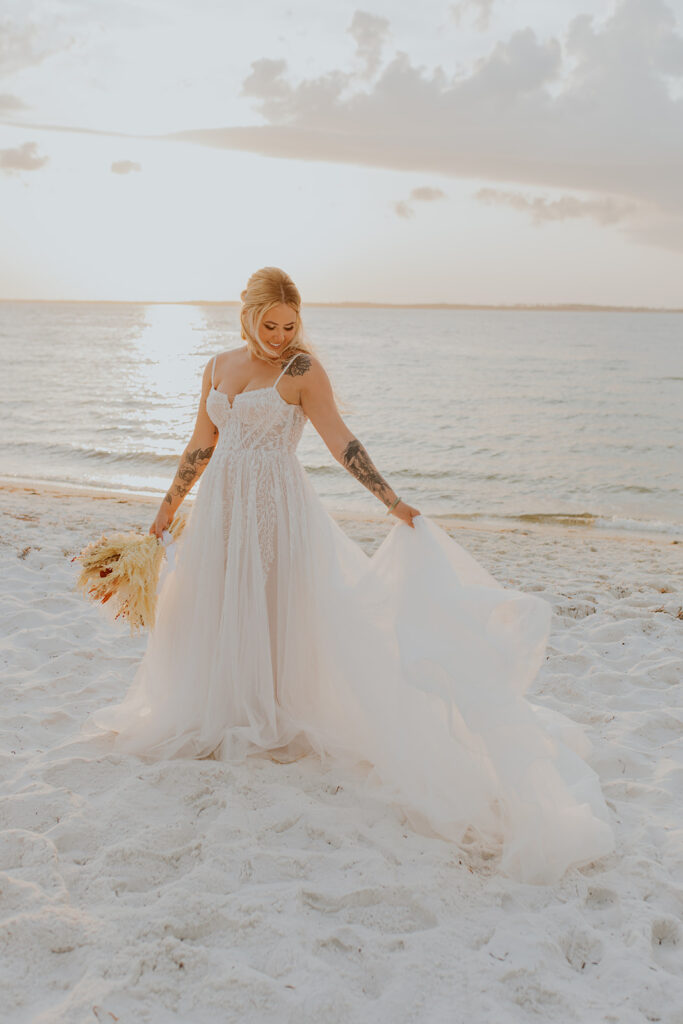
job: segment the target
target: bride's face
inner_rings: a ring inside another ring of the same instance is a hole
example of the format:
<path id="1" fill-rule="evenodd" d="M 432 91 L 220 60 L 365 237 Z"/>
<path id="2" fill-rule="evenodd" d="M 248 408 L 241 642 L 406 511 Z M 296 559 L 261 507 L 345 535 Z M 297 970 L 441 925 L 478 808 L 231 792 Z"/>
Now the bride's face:
<path id="1" fill-rule="evenodd" d="M 261 323 L 258 334 L 260 340 L 267 352 L 274 354 L 286 348 L 296 330 L 297 320 L 296 311 L 283 302 L 267 311 Z"/>

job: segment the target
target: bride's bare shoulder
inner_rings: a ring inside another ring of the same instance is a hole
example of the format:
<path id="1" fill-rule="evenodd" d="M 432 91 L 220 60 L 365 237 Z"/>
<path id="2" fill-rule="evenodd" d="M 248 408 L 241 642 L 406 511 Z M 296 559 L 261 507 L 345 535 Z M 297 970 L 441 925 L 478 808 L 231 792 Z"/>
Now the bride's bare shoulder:
<path id="1" fill-rule="evenodd" d="M 244 358 L 247 349 L 245 345 L 221 351 L 210 357 L 207 365 L 211 367 L 215 364 L 216 372 L 222 372 L 228 367 Z"/>
<path id="2" fill-rule="evenodd" d="M 244 358 L 247 355 L 248 351 L 246 344 L 225 350 L 219 353 L 217 357 L 217 363 L 220 359 L 224 362 L 229 362 L 238 361 Z"/>

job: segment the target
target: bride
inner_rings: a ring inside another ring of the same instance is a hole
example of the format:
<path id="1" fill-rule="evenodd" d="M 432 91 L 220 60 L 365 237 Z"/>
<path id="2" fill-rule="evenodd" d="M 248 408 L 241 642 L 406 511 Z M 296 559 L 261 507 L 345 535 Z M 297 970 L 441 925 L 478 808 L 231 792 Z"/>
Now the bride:
<path id="1" fill-rule="evenodd" d="M 550 627 L 551 605 L 537 596 L 504 588 L 433 521 L 396 494 L 339 414 L 330 380 L 303 333 L 299 290 L 282 270 L 270 267 L 254 272 L 242 294 L 241 325 L 245 346 L 215 355 L 205 366 L 195 428 L 149 533 L 162 536 L 191 487 L 202 478 L 172 568 L 162 579 L 154 628 L 133 681 L 120 704 L 99 709 L 90 717 L 97 729 L 112 733 L 112 748 L 149 757 L 208 757 L 235 762 L 256 754 L 282 762 L 313 754 L 359 773 L 420 832 L 448 839 L 465 849 L 498 853 L 500 871 L 529 882 L 553 882 L 568 868 L 610 853 L 614 840 L 598 777 L 585 761 L 589 747 L 578 726 L 563 716 L 532 705 L 524 696 L 543 662 Z M 398 521 L 370 558 L 326 512 L 295 452 L 307 419 L 312 423 L 336 460 L 376 497 Z"/>

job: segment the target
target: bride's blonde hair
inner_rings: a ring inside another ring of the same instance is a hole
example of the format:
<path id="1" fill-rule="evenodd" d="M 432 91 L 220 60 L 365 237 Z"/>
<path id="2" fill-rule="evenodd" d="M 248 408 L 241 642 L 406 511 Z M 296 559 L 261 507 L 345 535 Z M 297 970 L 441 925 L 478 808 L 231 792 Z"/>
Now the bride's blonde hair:
<path id="1" fill-rule="evenodd" d="M 242 307 L 240 313 L 241 335 L 251 353 L 269 363 L 278 364 L 281 359 L 292 356 L 297 352 L 302 351 L 317 355 L 310 341 L 305 334 L 300 314 L 301 296 L 295 284 L 286 272 L 276 267 L 265 267 L 258 270 L 250 276 L 246 287 L 241 294 Z M 285 349 L 273 356 L 267 353 L 259 338 L 259 329 L 267 312 L 282 302 L 294 310 L 296 314 L 296 328 Z"/>

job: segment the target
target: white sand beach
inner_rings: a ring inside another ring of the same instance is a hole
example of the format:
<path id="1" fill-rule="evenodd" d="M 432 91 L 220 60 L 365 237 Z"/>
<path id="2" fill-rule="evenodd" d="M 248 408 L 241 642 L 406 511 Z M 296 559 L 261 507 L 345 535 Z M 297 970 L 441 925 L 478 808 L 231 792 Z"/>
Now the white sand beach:
<path id="1" fill-rule="evenodd" d="M 159 501 L 58 487 L 0 485 L 2 811 L 0 825 L 0 978 L 3 1020 L 13 1024 L 84 1024 L 89 1021 L 147 1024 L 223 1024 L 229 1022 L 478 1024 L 683 1022 L 683 542 L 578 527 L 512 526 L 508 529 L 439 522 L 504 585 L 541 594 L 555 609 L 548 656 L 532 691 L 534 702 L 563 712 L 584 726 L 613 819 L 618 849 L 606 859 L 572 870 L 555 886 L 522 885 L 442 840 L 418 835 L 360 782 L 310 757 L 286 766 L 259 759 L 237 767 L 210 760 L 153 762 L 109 752 L 105 738 L 87 741 L 80 728 L 90 711 L 123 696 L 147 641 L 111 624 L 73 588 L 77 569 L 69 558 L 107 529 L 148 529 Z M 395 522 L 381 515 L 375 520 L 338 520 L 369 553 Z"/>

